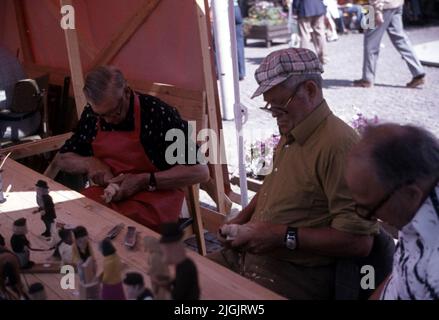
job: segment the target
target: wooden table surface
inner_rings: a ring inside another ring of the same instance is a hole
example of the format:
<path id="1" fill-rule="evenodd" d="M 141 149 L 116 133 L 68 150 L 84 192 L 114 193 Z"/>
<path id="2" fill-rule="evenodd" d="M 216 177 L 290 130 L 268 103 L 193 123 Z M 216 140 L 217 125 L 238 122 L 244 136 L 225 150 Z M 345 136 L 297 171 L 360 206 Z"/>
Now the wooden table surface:
<path id="1" fill-rule="evenodd" d="M 120 223 L 124 223 L 126 228 L 112 241 L 125 267 L 124 272 L 134 271 L 141 272 L 144 276 L 146 287 L 150 285 L 149 278 L 146 274 L 146 256 L 143 251 L 143 236 L 150 236 L 159 237 L 155 232 L 117 213 L 110 209 L 84 197 L 80 194 L 8 158 L 3 168 L 3 192 L 10 186 L 9 192 L 5 194 L 7 201 L 0 205 L 0 233 L 4 236 L 8 247 L 12 229 L 13 221 L 22 217 L 26 218 L 29 231 L 28 238 L 34 248 L 49 248 L 48 242 L 38 236 L 45 230 L 39 214 L 31 214 L 37 207 L 36 201 L 35 184 L 40 178 L 48 182 L 51 195 L 54 201 L 57 215 L 57 221 L 75 226 L 82 225 L 86 227 L 93 247 L 100 271 L 103 258 L 98 249 L 98 243 L 112 227 Z M 188 250 L 189 255 L 197 265 L 201 290 L 201 298 L 214 300 L 221 299 L 251 299 L 267 300 L 284 298 L 256 284 L 192 251 Z M 44 284 L 49 299 L 58 299 L 67 300 L 79 298 L 78 284 L 74 289 L 63 290 L 60 285 L 61 274 L 27 274 L 23 276 L 28 285 L 38 281 Z M 135 225 L 139 233 L 136 247 L 132 250 L 126 249 L 123 243 L 125 233 L 128 225 Z M 49 261 L 52 251 L 47 252 L 31 252 L 31 259 L 36 262 L 41 263 Z"/>

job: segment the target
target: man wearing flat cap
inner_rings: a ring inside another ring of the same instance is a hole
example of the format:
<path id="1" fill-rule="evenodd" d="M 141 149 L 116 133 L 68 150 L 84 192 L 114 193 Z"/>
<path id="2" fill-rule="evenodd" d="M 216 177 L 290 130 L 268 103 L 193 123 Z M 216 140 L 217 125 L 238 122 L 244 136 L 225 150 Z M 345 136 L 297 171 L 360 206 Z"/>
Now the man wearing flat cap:
<path id="1" fill-rule="evenodd" d="M 291 48 L 273 52 L 264 59 L 254 74 L 259 86 L 253 97 L 263 94 L 267 109 L 276 120 L 282 137 L 275 151 L 273 170 L 265 179 L 261 188 L 249 204 L 233 219 L 226 223 L 239 225 L 236 237 L 226 242 L 229 248 L 211 258 L 233 269 L 233 263 L 227 259 L 233 255 L 227 253 L 239 250 L 245 253 L 245 259 L 241 259 L 240 271 L 260 284 L 290 299 L 334 299 L 335 285 L 335 266 L 339 258 L 367 256 L 372 249 L 373 236 L 378 230 L 376 223 L 367 221 L 356 214 L 355 206 L 344 179 L 345 156 L 358 139 L 354 130 L 332 113 L 323 97 L 322 88 L 322 66 L 317 56 L 311 50 Z"/>

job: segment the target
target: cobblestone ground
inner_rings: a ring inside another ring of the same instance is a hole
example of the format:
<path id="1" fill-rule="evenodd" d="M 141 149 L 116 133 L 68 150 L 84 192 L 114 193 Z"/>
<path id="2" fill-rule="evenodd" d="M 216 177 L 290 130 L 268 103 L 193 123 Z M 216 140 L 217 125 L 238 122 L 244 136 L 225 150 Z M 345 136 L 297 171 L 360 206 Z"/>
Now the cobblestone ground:
<path id="1" fill-rule="evenodd" d="M 426 67 L 427 77 L 427 83 L 423 89 L 406 89 L 405 84 L 411 80 L 411 75 L 405 63 L 392 45 L 387 35 L 384 37 L 378 64 L 375 87 L 368 89 L 351 87 L 352 80 L 361 78 L 363 47 L 363 35 L 353 33 L 341 36 L 339 40 L 328 44 L 329 62 L 325 67 L 324 77 L 324 95 L 334 113 L 350 124 L 358 112 L 368 117 L 378 116 L 380 121 L 390 121 L 400 123 L 410 123 L 422 126 L 439 136 L 439 68 L 431 67 Z M 264 57 L 272 51 L 289 47 L 284 43 L 280 42 L 269 48 L 265 48 L 263 43 L 251 39 L 245 49 L 247 77 L 240 83 L 241 101 L 248 109 L 248 121 L 244 127 L 244 136 L 248 144 L 262 137 L 267 137 L 272 133 L 277 133 L 276 121 L 267 113 L 258 108 L 264 106 L 263 98 L 249 99 L 257 87 L 254 77 L 254 72 Z M 224 121 L 223 124 L 230 172 L 236 172 L 237 164 L 235 126 L 233 121 Z M 406 29 L 411 41 L 414 45 L 434 40 L 439 40 L 439 26 Z"/>

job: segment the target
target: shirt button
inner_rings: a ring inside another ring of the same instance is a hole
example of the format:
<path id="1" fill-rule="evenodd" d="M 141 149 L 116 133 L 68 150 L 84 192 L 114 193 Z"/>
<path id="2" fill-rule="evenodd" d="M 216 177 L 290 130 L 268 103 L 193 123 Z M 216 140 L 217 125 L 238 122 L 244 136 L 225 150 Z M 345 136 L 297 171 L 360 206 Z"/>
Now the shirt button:
<path id="1" fill-rule="evenodd" d="M 263 195 L 266 197 L 267 195 L 266 191 Z"/>
<path id="2" fill-rule="evenodd" d="M 278 170 L 278 168 L 276 168 L 275 167 L 274 172 L 277 172 Z"/>

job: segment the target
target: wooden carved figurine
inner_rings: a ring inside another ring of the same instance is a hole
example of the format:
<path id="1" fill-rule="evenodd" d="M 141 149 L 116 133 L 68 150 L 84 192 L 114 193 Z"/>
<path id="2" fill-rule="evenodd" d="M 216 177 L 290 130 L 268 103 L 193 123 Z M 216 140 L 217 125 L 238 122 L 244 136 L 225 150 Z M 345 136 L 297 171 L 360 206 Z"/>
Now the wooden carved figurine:
<path id="1" fill-rule="evenodd" d="M 126 274 L 123 282 L 125 286 L 126 290 L 126 296 L 128 300 L 152 300 L 153 298 L 151 291 L 149 289 L 145 288 L 143 276 L 139 273 L 135 272 L 131 272 Z"/>
<path id="2" fill-rule="evenodd" d="M 164 257 L 165 262 L 175 267 L 175 278 L 172 287 L 172 298 L 175 300 L 198 300 L 200 295 L 197 269 L 194 263 L 186 254 L 186 250 L 182 241 L 183 233 L 177 223 L 166 223 L 161 226 L 162 232 L 162 236 L 160 240 L 161 247 Z"/>
<path id="3" fill-rule="evenodd" d="M 150 278 L 151 286 L 155 301 L 156 300 L 168 300 L 172 299 L 171 290 L 171 284 L 172 280 L 170 274 L 168 264 L 164 260 L 163 252 L 160 247 L 160 243 L 158 239 L 151 237 L 144 237 L 144 243 L 145 251 L 147 254 L 147 262 L 148 268 L 147 273 Z"/>
<path id="4" fill-rule="evenodd" d="M 30 300 L 47 300 L 47 297 L 44 285 L 38 282 L 31 285 L 30 285 L 28 293 Z"/>
<path id="5" fill-rule="evenodd" d="M 31 268 L 34 264 L 34 262 L 30 261 L 30 249 L 31 251 L 30 243 L 26 236 L 28 232 L 27 226 L 25 218 L 21 218 L 14 221 L 13 228 L 13 234 L 10 240 L 12 251 L 15 253 L 19 260 L 20 266 L 23 269 Z"/>
<path id="6" fill-rule="evenodd" d="M 58 236 L 59 234 L 60 241 L 56 244 L 55 249 L 53 256 L 60 259 L 62 265 L 72 265 L 73 263 L 73 234 L 72 229 L 67 228 L 63 227 L 58 232 Z"/>
<path id="7" fill-rule="evenodd" d="M 101 300 L 125 300 L 125 296 L 122 281 L 122 264 L 118 255 L 110 239 L 104 239 L 101 243 L 100 250 L 104 257 L 103 266 L 102 282 L 101 293 Z"/>
<path id="8" fill-rule="evenodd" d="M 26 294 L 24 292 L 20 274 L 20 264 L 18 259 L 16 255 L 7 249 L 5 245 L 5 241 L 2 235 L 0 235 L 0 300 L 16 300 L 26 298 Z"/>
<path id="9" fill-rule="evenodd" d="M 41 219 L 44 223 L 46 230 L 40 235 L 47 238 L 51 238 L 52 227 L 54 224 L 56 217 L 55 209 L 52 197 L 49 195 L 49 191 L 47 183 L 43 180 L 39 180 L 36 185 L 36 200 L 38 205 L 38 209 L 34 213 L 41 213 Z"/>
<path id="10" fill-rule="evenodd" d="M 85 300 L 90 299 L 95 300 L 99 299 L 100 294 L 99 283 L 97 276 L 97 269 L 96 262 L 91 245 L 89 241 L 87 229 L 83 226 L 79 226 L 74 229 L 73 233 L 75 238 L 73 248 L 73 261 L 76 265 L 80 281 L 80 298 Z"/>

